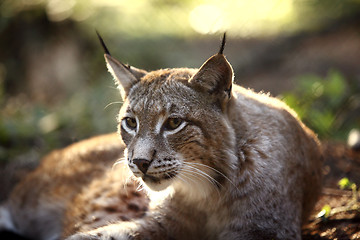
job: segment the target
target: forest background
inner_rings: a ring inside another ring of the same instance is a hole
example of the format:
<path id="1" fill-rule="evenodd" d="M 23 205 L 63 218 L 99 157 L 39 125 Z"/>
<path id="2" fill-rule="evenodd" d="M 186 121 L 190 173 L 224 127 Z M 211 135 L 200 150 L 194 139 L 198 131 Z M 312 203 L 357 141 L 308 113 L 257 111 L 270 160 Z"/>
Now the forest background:
<path id="1" fill-rule="evenodd" d="M 217 52 L 221 34 L 226 31 L 228 38 L 225 54 L 234 67 L 236 83 L 258 91 L 268 92 L 282 99 L 297 111 L 301 119 L 318 134 L 322 140 L 341 141 L 345 142 L 351 129 L 360 129 L 360 0 L 250 0 L 226 0 L 222 1 L 210 0 L 102 0 L 1 0 L 0 5 L 0 164 L 7 164 L 10 160 L 34 166 L 45 153 L 95 135 L 116 131 L 116 115 L 121 105 L 120 95 L 105 67 L 102 51 L 94 30 L 99 31 L 107 43 L 112 55 L 125 63 L 148 70 L 176 67 L 199 67 L 208 57 Z"/>

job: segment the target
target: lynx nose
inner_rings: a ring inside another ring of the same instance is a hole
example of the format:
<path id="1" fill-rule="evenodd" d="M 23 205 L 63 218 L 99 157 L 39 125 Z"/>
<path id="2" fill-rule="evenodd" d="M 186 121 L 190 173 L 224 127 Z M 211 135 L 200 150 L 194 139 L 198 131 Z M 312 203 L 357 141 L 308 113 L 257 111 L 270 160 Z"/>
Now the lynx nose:
<path id="1" fill-rule="evenodd" d="M 146 159 L 136 158 L 137 159 L 133 159 L 133 163 L 137 166 L 140 171 L 145 174 L 147 171 L 150 165 L 150 161 Z"/>

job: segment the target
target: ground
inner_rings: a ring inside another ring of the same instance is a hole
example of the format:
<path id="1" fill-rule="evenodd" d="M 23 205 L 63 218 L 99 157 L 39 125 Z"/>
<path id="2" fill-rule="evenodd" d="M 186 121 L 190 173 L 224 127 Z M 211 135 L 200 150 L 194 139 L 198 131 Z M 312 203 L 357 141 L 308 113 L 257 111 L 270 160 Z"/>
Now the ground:
<path id="1" fill-rule="evenodd" d="M 344 177 L 348 178 L 359 186 L 360 180 L 360 151 L 351 150 L 341 144 L 325 144 L 325 157 L 326 155 L 324 170 L 324 187 L 322 191 L 322 194 L 315 208 L 315 214 L 321 211 L 324 205 L 329 205 L 332 209 L 348 205 L 352 200 L 353 196 L 351 190 L 341 190 L 338 185 L 338 181 Z M 303 240 L 333 240 L 360 239 L 360 209 L 358 204 L 357 210 L 347 211 L 335 214 L 327 219 L 317 218 L 314 216 L 310 219 L 310 223 L 303 229 Z M 359 193 L 357 197 L 359 198 Z"/>
<path id="2" fill-rule="evenodd" d="M 325 205 L 329 205 L 334 210 L 349 205 L 354 199 L 353 194 L 351 190 L 344 190 L 340 189 L 338 183 L 340 179 L 347 178 L 351 181 L 360 186 L 360 151 L 352 150 L 345 145 L 340 143 L 324 143 L 324 149 L 325 163 L 323 167 L 324 176 L 322 194 L 309 221 L 309 224 L 304 227 L 303 232 L 303 240 L 333 240 L 360 239 L 360 210 L 359 201 L 357 201 L 357 210 L 347 210 L 334 214 L 327 218 L 316 217 Z M 147 201 L 141 201 L 138 195 L 134 194 L 127 195 L 131 197 L 123 198 L 120 193 L 118 202 L 129 206 L 122 209 L 114 210 L 115 214 L 119 215 L 118 220 L 131 219 L 135 211 L 141 214 L 146 207 Z M 83 222 L 83 226 L 90 225 L 87 222 Z M 129 189 L 136 194 L 136 189 Z M 94 218 L 94 225 L 98 221 Z M 120 188 L 119 192 L 123 191 Z M 106 195 L 106 193 L 101 194 Z"/>
<path id="3" fill-rule="evenodd" d="M 322 209 L 325 205 L 329 205 L 333 209 L 349 205 L 355 199 L 351 190 L 341 190 L 338 185 L 339 180 L 345 177 L 359 186 L 360 186 L 360 151 L 352 150 L 347 147 L 343 144 L 335 143 L 325 143 L 325 163 L 323 168 L 324 174 L 324 187 L 320 198 L 315 208 L 313 216 L 309 219 L 309 224 L 304 227 L 303 232 L 303 240 L 333 240 L 360 239 L 360 212 L 359 201 L 357 201 L 357 210 L 347 210 L 333 215 L 327 218 L 320 218 L 316 216 Z M 126 220 L 134 217 L 137 211 L 141 215 L 146 207 L 148 202 L 138 198 L 138 194 L 130 194 L 125 200 L 120 193 L 118 197 L 127 207 L 113 210 L 104 209 L 104 211 L 116 212 L 120 216 L 119 220 Z M 0 239 L 20 239 L 19 237 L 7 232 L 0 232 Z M 19 166 L 12 179 L 16 181 L 16 172 L 24 170 L 23 166 Z M 93 224 L 97 224 L 96 219 L 92 219 Z M 359 190 L 356 198 L 360 198 Z M 136 189 L 132 190 L 136 193 Z"/>

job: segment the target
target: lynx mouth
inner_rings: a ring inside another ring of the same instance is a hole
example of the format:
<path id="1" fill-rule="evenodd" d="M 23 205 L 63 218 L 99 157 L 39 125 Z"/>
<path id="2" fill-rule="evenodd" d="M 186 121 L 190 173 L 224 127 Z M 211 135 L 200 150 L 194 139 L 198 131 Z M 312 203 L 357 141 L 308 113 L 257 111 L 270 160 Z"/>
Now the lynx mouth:
<path id="1" fill-rule="evenodd" d="M 169 180 L 174 178 L 177 174 L 176 172 L 172 171 L 173 172 L 168 172 L 164 174 L 164 175 L 160 177 L 156 177 L 148 174 L 145 174 L 142 176 L 141 177 L 145 183 L 146 182 L 149 181 L 153 183 L 159 183 L 163 180 Z"/>
<path id="2" fill-rule="evenodd" d="M 153 183 L 160 183 L 161 179 L 147 174 L 145 174 L 141 177 L 144 182 L 148 182 L 149 181 Z"/>
<path id="3" fill-rule="evenodd" d="M 156 177 L 148 174 L 144 174 L 141 178 L 146 185 L 151 189 L 157 191 L 161 191 L 172 185 L 173 181 L 173 180 L 177 174 L 175 173 L 177 172 L 168 172 L 166 173 L 160 177 Z"/>

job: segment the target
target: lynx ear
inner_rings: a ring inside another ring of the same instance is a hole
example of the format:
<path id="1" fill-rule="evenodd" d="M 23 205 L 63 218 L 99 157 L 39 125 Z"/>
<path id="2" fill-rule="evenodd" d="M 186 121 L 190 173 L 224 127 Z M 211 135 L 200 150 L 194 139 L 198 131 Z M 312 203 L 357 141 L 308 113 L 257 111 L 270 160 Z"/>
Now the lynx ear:
<path id="1" fill-rule="evenodd" d="M 102 38 L 98 32 L 96 30 L 96 33 L 102 46 L 104 50 L 105 54 L 104 56 L 106 61 L 108 70 L 112 74 L 116 81 L 116 83 L 120 90 L 122 98 L 126 98 L 131 87 L 141 79 L 147 72 L 124 64 L 112 57 Z"/>
<path id="2" fill-rule="evenodd" d="M 112 74 L 115 79 L 116 83 L 120 90 L 122 98 L 126 98 L 132 86 L 138 82 L 147 72 L 144 70 L 142 70 L 123 64 L 108 54 L 104 54 L 105 58 L 109 72 Z"/>
<path id="3" fill-rule="evenodd" d="M 189 81 L 195 88 L 199 90 L 208 92 L 210 94 L 214 94 L 218 97 L 223 100 L 226 95 L 228 99 L 231 97 L 231 93 L 233 78 L 233 70 L 230 64 L 227 60 L 223 54 L 224 49 L 226 41 L 226 34 L 224 33 L 222 40 L 220 49 L 218 53 L 210 58 L 201 66 L 199 70 Z"/>
<path id="4" fill-rule="evenodd" d="M 204 63 L 196 74 L 188 81 L 192 84 L 195 89 L 208 92 L 210 94 L 214 94 L 221 98 L 225 97 L 230 98 L 231 96 L 231 91 L 233 79 L 233 70 L 231 66 L 223 54 L 218 53 L 210 58 Z"/>

